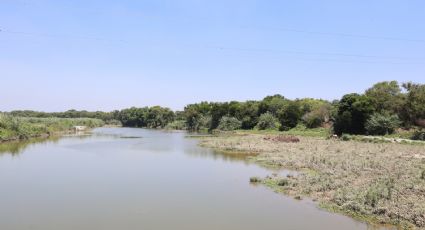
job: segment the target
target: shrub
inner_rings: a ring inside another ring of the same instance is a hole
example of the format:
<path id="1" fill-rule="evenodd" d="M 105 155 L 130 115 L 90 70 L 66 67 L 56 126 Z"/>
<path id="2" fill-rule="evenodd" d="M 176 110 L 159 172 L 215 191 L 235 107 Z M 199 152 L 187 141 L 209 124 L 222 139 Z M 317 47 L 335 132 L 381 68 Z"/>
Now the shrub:
<path id="1" fill-rule="evenodd" d="M 364 134 L 366 130 L 365 129 L 365 124 L 367 120 L 374 111 L 370 98 L 363 95 L 356 94 L 350 94 L 344 95 L 338 104 L 338 111 L 335 118 L 334 129 L 335 133 L 339 135 L 343 133 L 356 134 Z"/>
<path id="2" fill-rule="evenodd" d="M 394 190 L 394 180 L 392 179 L 384 179 L 386 180 L 379 181 L 372 185 L 367 191 L 365 195 L 365 204 L 374 207 L 378 204 L 379 200 L 383 199 L 387 199 L 387 200 L 391 199 L 392 193 L 393 188 Z"/>
<path id="3" fill-rule="evenodd" d="M 109 119 L 111 120 L 106 120 L 105 123 L 106 125 L 117 126 L 122 126 L 122 124 L 119 120 L 113 119 Z"/>
<path id="4" fill-rule="evenodd" d="M 421 179 L 424 180 L 425 180 L 425 168 L 423 171 L 422 169 L 421 175 Z"/>
<path id="5" fill-rule="evenodd" d="M 411 138 L 413 140 L 418 140 L 425 141 L 425 130 L 418 130 L 420 131 L 416 131 Z"/>
<path id="6" fill-rule="evenodd" d="M 279 120 L 272 114 L 270 112 L 266 112 L 259 117 L 259 120 L 256 126 L 257 129 L 262 130 L 275 130 L 279 129 L 280 123 L 279 125 Z"/>
<path id="7" fill-rule="evenodd" d="M 277 115 L 279 120 L 281 124 L 280 129 L 282 131 L 286 131 L 292 128 L 296 127 L 301 118 L 302 114 L 301 115 L 302 112 L 299 106 L 296 102 L 289 102 L 289 104 L 283 108 L 278 111 Z"/>
<path id="8" fill-rule="evenodd" d="M 277 185 L 280 186 L 285 186 L 289 185 L 289 180 L 287 179 L 280 179 L 279 181 L 278 179 Z"/>
<path id="9" fill-rule="evenodd" d="M 375 135 L 383 135 L 390 134 L 394 133 L 395 130 L 400 124 L 401 123 L 397 115 L 382 114 L 376 113 L 375 113 L 368 119 L 365 125 L 366 131 L 367 129 L 368 134 Z"/>
<path id="10" fill-rule="evenodd" d="M 211 127 L 212 121 L 212 117 L 208 115 L 201 115 L 199 119 L 199 124 L 198 129 L 201 130 L 207 130 Z"/>
<path id="11" fill-rule="evenodd" d="M 220 120 L 218 127 L 219 130 L 228 131 L 236 130 L 241 128 L 242 124 L 243 123 L 236 118 L 234 117 L 223 116 Z"/>
<path id="12" fill-rule="evenodd" d="M 182 130 L 186 129 L 186 127 L 185 120 L 176 120 L 172 122 L 167 124 L 165 128 L 167 129 L 178 130 Z"/>
<path id="13" fill-rule="evenodd" d="M 256 177 L 251 177 L 250 179 L 250 183 L 258 183 L 262 181 L 260 178 Z"/>
<path id="14" fill-rule="evenodd" d="M 352 139 L 351 135 L 347 134 L 343 134 L 341 137 L 341 140 L 344 141 L 348 141 Z"/>
<path id="15" fill-rule="evenodd" d="M 98 127 L 104 125 L 104 123 L 102 120 L 90 118 L 44 118 L 22 117 L 15 117 L 11 115 L 3 114 L 0 113 L 0 140 L 24 139 L 54 132 L 60 132 L 70 130 L 74 126 L 86 126 L 90 128 Z"/>
<path id="16" fill-rule="evenodd" d="M 303 120 L 305 125 L 309 128 L 315 128 L 319 127 L 322 123 L 323 121 L 319 113 L 311 112 L 306 114 L 302 117 L 302 121 Z"/>
<path id="17" fill-rule="evenodd" d="M 9 115 L 0 113 L 0 128 L 7 129 L 14 131 L 18 131 L 19 129 L 20 124 L 17 118 Z"/>
<path id="18" fill-rule="evenodd" d="M 323 123 L 328 122 L 329 122 L 331 116 L 331 112 L 332 108 L 330 104 L 325 104 L 305 114 L 302 118 L 303 121 L 307 128 L 315 128 L 320 127 Z"/>

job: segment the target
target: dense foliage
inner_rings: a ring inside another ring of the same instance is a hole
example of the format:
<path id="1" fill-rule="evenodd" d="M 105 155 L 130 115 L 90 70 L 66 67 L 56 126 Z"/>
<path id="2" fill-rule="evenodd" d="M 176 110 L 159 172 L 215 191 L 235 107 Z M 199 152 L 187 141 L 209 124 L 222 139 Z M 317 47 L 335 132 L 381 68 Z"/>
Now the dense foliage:
<path id="1" fill-rule="evenodd" d="M 385 135 L 394 133 L 395 129 L 399 127 L 400 123 L 400 121 L 397 115 L 391 115 L 384 113 L 385 114 L 377 113 L 372 115 L 366 123 L 365 127 L 367 131 L 368 134 L 375 135 Z"/>
<path id="2" fill-rule="evenodd" d="M 418 140 L 425 141 L 425 130 L 420 130 L 416 131 L 413 135 L 411 139 L 416 140 Z"/>
<path id="3" fill-rule="evenodd" d="M 376 84 L 366 91 L 364 95 L 354 94 L 350 94 L 344 95 L 337 105 L 337 111 L 335 118 L 334 131 L 338 134 L 346 133 L 353 134 L 366 134 L 381 135 L 391 133 L 401 124 L 403 128 L 410 128 L 413 124 L 424 128 L 425 124 L 425 85 L 421 84 L 407 83 L 403 83 L 404 93 L 398 82 L 393 81 L 389 82 L 381 82 Z"/>
<path id="4" fill-rule="evenodd" d="M 111 122 L 113 123 L 116 119 L 119 112 L 119 111 L 106 112 L 100 111 L 91 112 L 84 110 L 79 111 L 75 110 L 72 110 L 74 109 L 63 112 L 53 112 L 51 113 L 47 112 L 43 112 L 28 110 L 19 110 L 11 111 L 9 114 L 16 117 L 25 117 L 48 118 L 54 117 L 59 118 L 93 118 L 102 120 L 106 122 L 107 123 Z"/>
<path id="5" fill-rule="evenodd" d="M 362 134 L 366 132 L 365 124 L 369 117 L 374 111 L 370 98 L 366 96 L 353 93 L 354 94 L 350 94 L 344 95 L 338 105 L 338 111 L 335 122 L 334 127 L 334 131 L 339 135 L 343 133 L 358 134 Z"/>
<path id="6" fill-rule="evenodd" d="M 333 131 L 337 134 L 365 134 L 380 135 L 392 133 L 399 127 L 407 129 L 413 126 L 425 127 L 425 84 L 406 83 L 400 84 L 395 81 L 378 82 L 362 94 L 353 93 L 344 95 L 341 99 L 330 102 L 325 100 L 308 98 L 291 100 L 279 94 L 268 96 L 259 101 L 203 102 L 187 105 L 183 111 L 174 112 L 168 108 L 158 106 L 138 108 L 134 107 L 110 112 L 103 112 L 99 111 L 93 112 L 72 110 L 56 113 L 48 113 L 25 110 L 21 111 L 13 111 L 8 113 L 16 117 L 29 117 L 48 118 L 52 117 L 65 118 L 95 118 L 103 120 L 107 124 L 121 124 L 128 127 L 137 127 L 183 129 L 194 131 L 211 131 L 215 129 L 269 129 L 290 130 L 300 125 L 309 129 L 324 127 L 333 127 Z"/>
<path id="7" fill-rule="evenodd" d="M 151 107 L 138 108 L 134 107 L 127 109 L 121 110 L 118 114 L 118 120 L 120 120 L 123 126 L 132 127 L 138 127 L 159 128 L 163 128 L 169 123 L 174 122 L 175 113 L 168 108 L 158 107 L 160 106 L 155 106 Z"/>
<path id="8" fill-rule="evenodd" d="M 230 131 L 240 129 L 242 125 L 242 122 L 237 119 L 238 118 L 233 117 L 223 116 L 220 120 L 219 124 L 217 128 L 220 130 L 226 131 Z"/>
<path id="9" fill-rule="evenodd" d="M 277 130 L 280 128 L 280 124 L 278 119 L 272 114 L 270 112 L 266 112 L 266 113 L 260 115 L 259 120 L 256 126 L 257 129 L 262 130 Z"/>

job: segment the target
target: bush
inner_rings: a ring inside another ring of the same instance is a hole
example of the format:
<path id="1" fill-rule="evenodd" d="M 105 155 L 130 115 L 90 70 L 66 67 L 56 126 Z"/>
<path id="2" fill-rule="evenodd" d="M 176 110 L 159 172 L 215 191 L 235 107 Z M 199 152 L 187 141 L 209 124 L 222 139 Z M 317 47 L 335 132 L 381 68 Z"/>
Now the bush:
<path id="1" fill-rule="evenodd" d="M 324 104 L 316 109 L 309 112 L 305 114 L 302 118 L 303 121 L 307 128 L 315 128 L 320 127 L 323 123 L 328 122 L 329 122 L 331 116 L 331 112 L 332 108 L 330 104 Z"/>
<path id="2" fill-rule="evenodd" d="M 116 126 L 122 126 L 122 124 L 119 120 L 113 119 L 109 119 L 111 120 L 105 120 L 105 124 L 107 125 Z"/>
<path id="3" fill-rule="evenodd" d="M 178 130 L 184 130 L 186 129 L 186 125 L 185 120 L 176 120 L 172 122 L 167 124 L 165 128 L 167 129 Z"/>
<path id="4" fill-rule="evenodd" d="M 289 185 L 289 180 L 287 179 L 280 179 L 277 183 L 278 186 L 285 186 Z"/>
<path id="5" fill-rule="evenodd" d="M 370 116 L 374 111 L 374 109 L 369 98 L 363 95 L 356 94 L 350 94 L 344 95 L 338 104 L 338 111 L 335 118 L 334 131 L 337 135 L 341 135 L 342 133 L 357 134 L 364 134 L 366 130 L 365 129 L 365 124 Z"/>
<path id="6" fill-rule="evenodd" d="M 228 131 L 236 130 L 241 128 L 242 124 L 243 123 L 236 118 L 234 117 L 223 116 L 220 120 L 218 127 L 219 130 Z"/>
<path id="7" fill-rule="evenodd" d="M 211 127 L 212 121 L 212 117 L 208 115 L 201 115 L 199 119 L 199 123 L 198 130 L 207 130 Z"/>
<path id="8" fill-rule="evenodd" d="M 250 179 L 250 183 L 260 183 L 262 180 L 260 178 L 256 177 L 251 177 Z"/>
<path id="9" fill-rule="evenodd" d="M 375 113 L 368 119 L 365 125 L 366 131 L 367 129 L 368 134 L 375 135 L 385 135 L 394 133 L 395 129 L 399 127 L 400 123 L 401 123 L 397 115 L 382 114 L 376 113 Z"/>
<path id="10" fill-rule="evenodd" d="M 38 136 L 55 132 L 59 132 L 71 130 L 73 126 L 86 126 L 90 128 L 98 127 L 104 125 L 104 122 L 102 120 L 90 118 L 44 118 L 22 117 L 17 117 L 10 115 L 0 113 L 0 140 L 24 139 Z"/>
<path id="11" fill-rule="evenodd" d="M 280 123 L 279 125 L 279 120 L 269 112 L 266 112 L 259 117 L 259 120 L 256 126 L 257 129 L 262 130 L 275 130 L 279 129 Z"/>
<path id="12" fill-rule="evenodd" d="M 279 120 L 281 124 L 280 129 L 282 131 L 286 131 L 297 126 L 299 121 L 300 121 L 302 114 L 302 112 L 299 106 L 296 102 L 290 102 L 288 105 L 278 111 L 277 115 Z"/>
<path id="13" fill-rule="evenodd" d="M 381 199 L 387 199 L 387 200 L 391 199 L 393 188 L 394 190 L 394 180 L 392 179 L 387 179 L 385 180 L 376 182 L 370 186 L 365 195 L 365 204 L 374 207 L 376 207 L 378 203 Z"/>
<path id="14" fill-rule="evenodd" d="M 352 139 L 351 135 L 347 134 L 343 134 L 341 137 L 341 140 L 344 141 L 348 141 Z"/>
<path id="15" fill-rule="evenodd" d="M 302 117 L 302 121 L 303 119 L 305 125 L 309 128 L 316 128 L 320 126 L 323 122 L 322 118 L 321 118 L 320 114 L 313 112 L 311 112 L 306 114 Z"/>
<path id="16" fill-rule="evenodd" d="M 418 130 L 420 131 L 416 131 L 411 138 L 413 140 L 418 140 L 425 141 L 425 130 Z"/>

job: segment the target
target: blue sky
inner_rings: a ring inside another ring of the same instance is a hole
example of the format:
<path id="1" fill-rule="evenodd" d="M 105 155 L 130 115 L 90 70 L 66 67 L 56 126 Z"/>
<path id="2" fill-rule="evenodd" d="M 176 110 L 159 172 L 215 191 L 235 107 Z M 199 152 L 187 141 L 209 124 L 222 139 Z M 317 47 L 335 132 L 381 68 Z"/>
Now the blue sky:
<path id="1" fill-rule="evenodd" d="M 174 1 L 156 0 L 148 1 L 26 0 L 1 0 L 0 5 L 0 73 L 1 80 L 0 110 L 29 109 L 49 111 L 61 111 L 69 109 L 110 110 L 134 106 L 162 105 L 181 110 L 185 104 L 202 101 L 219 101 L 260 99 L 267 95 L 279 93 L 289 98 L 310 97 L 329 99 L 338 99 L 345 93 L 362 92 L 374 83 L 385 80 L 425 82 L 425 1 L 366 0 L 346 1 L 317 0 L 279 1 L 268 0 L 206 1 L 196 0 Z"/>

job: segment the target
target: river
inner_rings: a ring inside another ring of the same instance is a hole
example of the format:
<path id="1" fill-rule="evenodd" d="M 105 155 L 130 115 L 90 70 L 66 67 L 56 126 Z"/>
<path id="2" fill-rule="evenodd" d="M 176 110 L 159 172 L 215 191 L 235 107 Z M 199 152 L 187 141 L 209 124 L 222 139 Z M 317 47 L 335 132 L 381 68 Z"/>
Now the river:
<path id="1" fill-rule="evenodd" d="M 88 136 L 72 136 L 36 143 L 22 143 L 9 149 L 4 147 L 0 148 L 0 230 L 21 230 L 25 229 L 48 230 L 140 230 L 234 230 L 321 229 L 325 230 L 338 229 L 371 229 L 372 227 L 342 215 L 330 213 L 319 209 L 313 202 L 306 200 L 300 201 L 278 194 L 262 186 L 256 186 L 249 183 L 249 177 L 270 175 L 272 171 L 250 163 L 242 158 L 225 156 L 198 146 L 196 138 L 188 138 L 186 133 L 130 128 L 97 128 Z"/>

